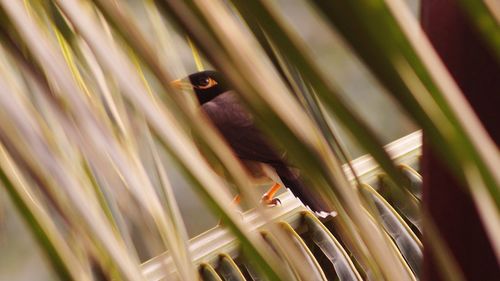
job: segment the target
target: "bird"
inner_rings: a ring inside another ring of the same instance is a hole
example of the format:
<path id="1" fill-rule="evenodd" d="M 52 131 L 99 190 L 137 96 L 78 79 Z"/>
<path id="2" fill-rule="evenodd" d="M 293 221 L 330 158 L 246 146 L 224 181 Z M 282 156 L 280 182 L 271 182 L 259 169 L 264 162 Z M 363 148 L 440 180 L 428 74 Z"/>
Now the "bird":
<path id="1" fill-rule="evenodd" d="M 249 171 L 255 170 L 255 164 L 263 164 L 274 169 L 284 186 L 290 189 L 294 195 L 319 216 L 324 217 L 335 214 L 324 200 L 311 192 L 307 187 L 297 168 L 290 165 L 286 157 L 286 151 L 278 149 L 269 142 L 262 131 L 255 126 L 253 116 L 241 102 L 236 91 L 232 89 L 222 73 L 215 70 L 206 70 L 191 74 L 186 77 L 172 81 L 171 85 L 178 89 L 189 89 L 193 91 L 202 110 L 223 137 L 235 154 Z M 281 186 L 275 179 L 275 184 L 263 195 L 262 201 L 271 205 L 280 204 L 279 200 L 273 197 Z"/>

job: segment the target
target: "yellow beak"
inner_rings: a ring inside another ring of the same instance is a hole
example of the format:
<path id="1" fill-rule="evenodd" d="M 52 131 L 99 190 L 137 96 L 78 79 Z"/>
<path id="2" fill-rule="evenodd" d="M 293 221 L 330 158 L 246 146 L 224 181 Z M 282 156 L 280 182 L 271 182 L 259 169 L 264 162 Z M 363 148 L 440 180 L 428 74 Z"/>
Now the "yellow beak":
<path id="1" fill-rule="evenodd" d="M 179 89 L 183 89 L 192 90 L 193 88 L 192 84 L 188 82 L 183 79 L 178 79 L 176 80 L 170 82 L 170 83 L 172 87 Z"/>

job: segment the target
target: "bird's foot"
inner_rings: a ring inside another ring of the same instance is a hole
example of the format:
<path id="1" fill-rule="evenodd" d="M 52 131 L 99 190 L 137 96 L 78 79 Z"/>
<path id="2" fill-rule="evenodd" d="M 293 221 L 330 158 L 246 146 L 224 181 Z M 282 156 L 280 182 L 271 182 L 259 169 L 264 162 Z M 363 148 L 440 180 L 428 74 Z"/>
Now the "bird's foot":
<path id="1" fill-rule="evenodd" d="M 272 187 L 263 195 L 261 199 L 261 203 L 269 207 L 281 206 L 281 201 L 277 198 L 274 197 L 277 192 L 281 187 L 282 186 L 278 183 L 274 183 Z"/>
<path id="2" fill-rule="evenodd" d="M 270 198 L 269 196 L 265 195 L 261 198 L 261 203 L 269 207 L 272 207 L 281 206 L 281 203 L 280 199 L 276 198 Z"/>

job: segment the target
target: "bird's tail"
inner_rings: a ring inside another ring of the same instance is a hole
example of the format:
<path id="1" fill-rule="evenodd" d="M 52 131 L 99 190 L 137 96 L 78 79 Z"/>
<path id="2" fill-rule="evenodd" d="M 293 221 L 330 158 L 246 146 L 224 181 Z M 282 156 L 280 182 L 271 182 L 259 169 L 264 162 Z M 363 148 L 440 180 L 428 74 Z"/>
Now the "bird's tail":
<path id="1" fill-rule="evenodd" d="M 325 200 L 316 194 L 313 193 L 304 183 L 298 172 L 294 172 L 289 168 L 283 165 L 276 165 L 274 167 L 278 175 L 285 186 L 291 190 L 294 195 L 298 197 L 301 201 L 319 216 L 323 217 L 334 216 L 337 214 L 330 205 L 325 202 Z"/>

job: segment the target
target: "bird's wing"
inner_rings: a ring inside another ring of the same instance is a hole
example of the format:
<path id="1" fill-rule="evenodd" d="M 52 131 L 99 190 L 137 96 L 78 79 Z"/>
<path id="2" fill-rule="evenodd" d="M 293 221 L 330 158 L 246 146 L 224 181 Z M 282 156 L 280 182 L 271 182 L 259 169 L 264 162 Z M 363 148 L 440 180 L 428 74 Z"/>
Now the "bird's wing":
<path id="1" fill-rule="evenodd" d="M 213 123 L 217 127 L 236 154 L 241 159 L 261 162 L 269 164 L 274 168 L 284 184 L 287 187 L 307 205 L 315 211 L 325 211 L 330 212 L 334 209 L 326 203 L 322 198 L 314 195 L 303 181 L 298 172 L 288 167 L 282 153 L 272 148 L 266 140 L 265 136 L 255 127 L 251 116 L 245 108 L 239 103 L 237 98 L 233 92 L 226 92 L 206 103 L 202 107 L 203 110 Z"/>
<path id="2" fill-rule="evenodd" d="M 202 108 L 205 113 L 213 123 L 219 130 L 239 158 L 249 160 L 272 164 L 283 163 L 283 154 L 278 152 L 272 148 L 260 131 L 254 125 L 253 119 L 249 112 L 242 106 L 233 92 L 225 92 L 209 102 L 203 104 Z"/>

